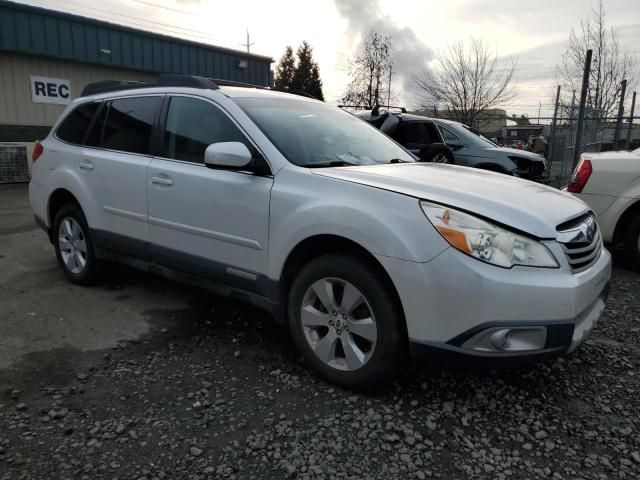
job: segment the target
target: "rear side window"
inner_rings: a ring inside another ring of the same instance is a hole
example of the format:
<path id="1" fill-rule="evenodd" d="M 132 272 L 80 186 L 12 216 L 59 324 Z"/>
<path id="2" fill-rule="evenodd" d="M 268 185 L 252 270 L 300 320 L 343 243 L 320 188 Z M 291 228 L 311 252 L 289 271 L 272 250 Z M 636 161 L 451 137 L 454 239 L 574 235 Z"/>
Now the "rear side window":
<path id="1" fill-rule="evenodd" d="M 430 143 L 429 133 L 424 122 L 409 122 L 404 124 L 402 129 L 404 145 L 408 148 L 419 148 Z"/>
<path id="2" fill-rule="evenodd" d="M 218 108 L 206 101 L 188 97 L 172 97 L 167 114 L 163 143 L 163 157 L 197 163 L 204 163 L 204 152 L 210 144 L 220 142 L 242 142 L 253 152 L 253 147 L 236 125 Z"/>
<path id="3" fill-rule="evenodd" d="M 56 134 L 59 139 L 72 144 L 82 144 L 86 132 L 89 127 L 94 116 L 99 107 L 100 103 L 86 103 L 75 108 L 66 118 L 58 129 Z"/>
<path id="4" fill-rule="evenodd" d="M 149 147 L 154 120 L 161 102 L 161 97 L 156 96 L 136 97 L 113 100 L 107 103 L 96 120 L 86 142 L 90 146 L 96 146 L 108 149 L 132 153 L 145 154 L 149 153 Z"/>

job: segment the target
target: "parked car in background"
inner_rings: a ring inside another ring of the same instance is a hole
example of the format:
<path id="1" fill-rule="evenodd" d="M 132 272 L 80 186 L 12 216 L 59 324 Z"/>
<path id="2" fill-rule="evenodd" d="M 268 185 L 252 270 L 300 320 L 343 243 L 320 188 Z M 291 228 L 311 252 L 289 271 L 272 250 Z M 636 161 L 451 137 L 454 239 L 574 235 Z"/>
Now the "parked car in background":
<path id="1" fill-rule="evenodd" d="M 586 205 L 574 197 L 545 186 L 497 174 L 457 166 L 415 162 L 411 154 L 376 129 L 334 106 L 299 96 L 261 89 L 225 86 L 201 77 L 161 76 L 158 84 L 110 82 L 89 85 L 61 116 L 46 139 L 34 151 L 33 175 L 29 188 L 30 203 L 38 224 L 47 232 L 62 270 L 71 282 L 84 285 L 94 282 L 105 260 L 118 261 L 261 306 L 289 327 L 295 346 L 326 379 L 349 387 L 373 387 L 393 378 L 407 356 L 433 358 L 437 355 L 510 366 L 569 353 L 585 340 L 604 309 L 611 272 L 610 255 L 597 240 L 585 249 L 573 230 L 587 228 L 590 240 L 597 238 L 597 227 Z"/>
<path id="2" fill-rule="evenodd" d="M 597 216 L 601 231 L 605 241 L 614 245 L 620 245 L 636 267 L 640 267 L 640 148 L 630 152 L 621 151 L 598 153 L 583 153 L 566 189 L 588 204 Z"/>
<path id="3" fill-rule="evenodd" d="M 409 114 L 404 112 L 386 111 L 375 107 L 372 111 L 362 111 L 354 112 L 357 116 L 378 128 L 416 155 L 423 161 L 430 161 L 438 163 L 447 163 L 478 168 L 536 181 L 544 180 L 546 172 L 546 162 L 543 156 L 525 150 L 500 147 L 496 144 L 472 128 L 457 122 Z"/>

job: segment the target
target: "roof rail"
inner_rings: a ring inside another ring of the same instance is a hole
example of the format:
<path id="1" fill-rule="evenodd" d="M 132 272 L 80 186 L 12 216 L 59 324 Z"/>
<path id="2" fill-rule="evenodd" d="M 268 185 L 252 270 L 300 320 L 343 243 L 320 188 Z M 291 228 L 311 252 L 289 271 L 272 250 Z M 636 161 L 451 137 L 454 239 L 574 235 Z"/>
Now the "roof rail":
<path id="1" fill-rule="evenodd" d="M 81 93 L 81 96 L 87 96 L 110 92 L 133 89 L 158 87 L 161 86 L 184 87 L 207 89 L 215 90 L 219 88 L 218 84 L 210 79 L 198 76 L 173 74 L 161 74 L 156 82 L 110 80 L 91 83 L 85 86 Z"/>
<path id="2" fill-rule="evenodd" d="M 375 116 L 379 115 L 379 112 L 381 108 L 387 111 L 391 109 L 398 109 L 403 113 L 407 113 L 406 107 L 390 106 L 377 104 L 373 107 L 371 115 Z"/>
<path id="3" fill-rule="evenodd" d="M 310 98 L 317 100 L 319 100 L 309 93 L 299 89 L 279 88 L 272 86 L 264 86 L 258 85 L 242 82 L 226 80 L 211 78 L 211 80 L 220 86 L 231 86 L 249 88 L 254 88 L 273 91 L 285 93 L 289 93 Z"/>

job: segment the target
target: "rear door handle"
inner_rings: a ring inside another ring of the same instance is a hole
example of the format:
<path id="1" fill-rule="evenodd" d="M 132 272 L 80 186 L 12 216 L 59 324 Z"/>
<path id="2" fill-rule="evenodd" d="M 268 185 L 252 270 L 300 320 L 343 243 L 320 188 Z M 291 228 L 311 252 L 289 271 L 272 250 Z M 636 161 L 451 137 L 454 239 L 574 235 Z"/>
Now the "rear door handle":
<path id="1" fill-rule="evenodd" d="M 94 166 L 92 162 L 86 159 L 85 159 L 81 161 L 78 166 L 81 170 L 90 171 L 94 169 Z"/>
<path id="2" fill-rule="evenodd" d="M 157 185 L 170 186 L 174 183 L 172 178 L 166 175 L 162 174 L 160 175 L 151 177 L 151 183 Z"/>

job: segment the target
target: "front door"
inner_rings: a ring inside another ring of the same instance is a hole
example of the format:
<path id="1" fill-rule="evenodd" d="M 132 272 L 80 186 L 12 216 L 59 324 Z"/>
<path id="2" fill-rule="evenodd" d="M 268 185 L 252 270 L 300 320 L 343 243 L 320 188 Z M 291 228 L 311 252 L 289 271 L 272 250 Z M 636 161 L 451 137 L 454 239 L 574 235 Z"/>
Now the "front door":
<path id="1" fill-rule="evenodd" d="M 274 178 L 241 171 L 210 169 L 204 165 L 204 153 L 207 146 L 218 142 L 239 141 L 245 143 L 258 156 L 257 150 L 231 118 L 210 100 L 186 96 L 174 96 L 169 99 L 163 133 L 161 155 L 154 157 L 148 168 L 147 181 L 151 252 L 154 261 L 178 270 L 207 278 L 259 294 L 266 294 L 267 282 L 262 273 L 267 272 L 267 259 L 270 193 Z"/>

